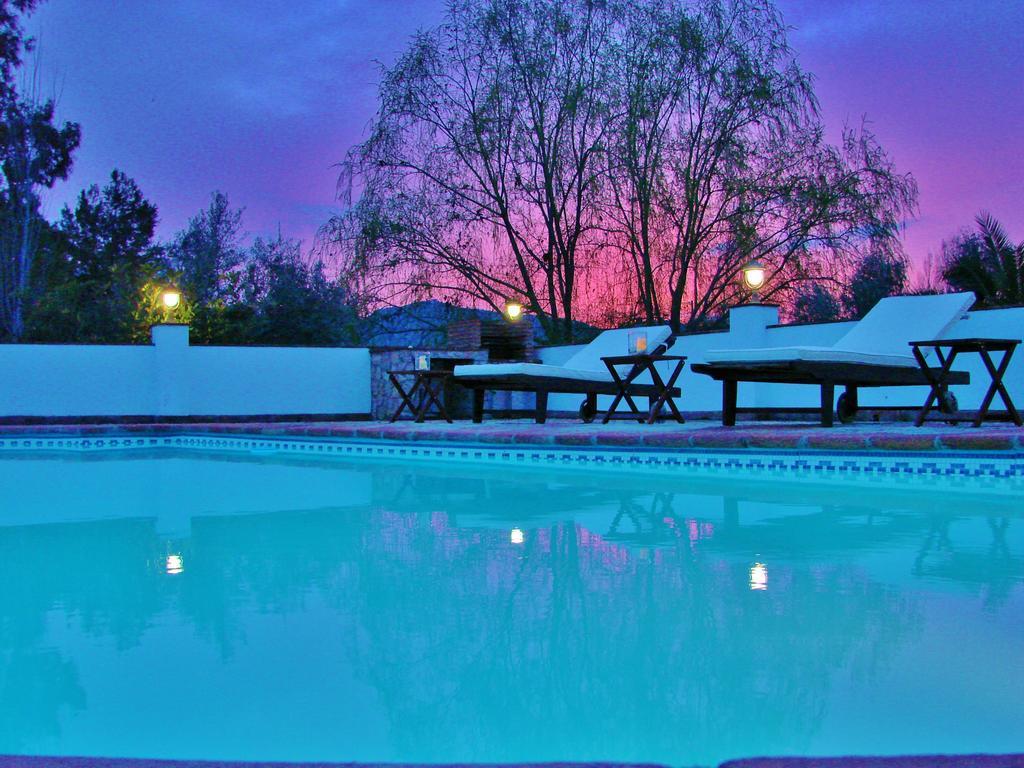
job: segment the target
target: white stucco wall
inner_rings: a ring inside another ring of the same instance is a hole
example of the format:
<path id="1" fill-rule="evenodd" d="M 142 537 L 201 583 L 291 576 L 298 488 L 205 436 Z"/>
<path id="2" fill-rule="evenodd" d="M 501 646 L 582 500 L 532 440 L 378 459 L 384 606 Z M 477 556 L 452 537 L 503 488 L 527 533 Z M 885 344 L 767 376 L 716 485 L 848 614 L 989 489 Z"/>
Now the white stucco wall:
<path id="1" fill-rule="evenodd" d="M 693 373 L 689 366 L 704 361 L 704 353 L 711 350 L 803 345 L 830 346 L 840 339 L 853 325 L 853 321 L 806 325 L 777 326 L 777 310 L 767 307 L 747 307 L 732 311 L 729 331 L 679 336 L 670 352 L 689 357 L 679 381 L 683 394 L 679 404 L 684 411 L 719 411 L 721 407 L 721 384 L 706 376 Z M 949 338 L 984 337 L 1021 339 L 1024 335 L 1024 307 L 970 312 L 947 333 Z M 817 407 L 819 400 L 819 389 L 812 386 L 742 383 L 739 387 L 739 406 L 772 408 L 791 407 Z M 954 369 L 970 371 L 972 384 L 953 388 L 962 409 L 978 408 L 990 380 L 978 355 L 958 356 Z M 920 406 L 927 394 L 927 387 L 861 389 L 859 400 L 863 406 Z M 1024 347 L 1016 353 L 1007 372 L 1005 382 L 1019 409 L 1024 405 Z M 576 411 L 582 398 L 578 395 L 561 395 L 550 397 L 549 406 L 553 411 Z M 541 350 L 542 361 L 556 364 L 567 358 L 576 347 L 554 347 Z M 1002 409 L 1002 404 L 997 395 L 993 408 Z M 610 398 L 601 398 L 602 407 Z M 667 374 L 668 364 L 660 368 Z"/>
<path id="2" fill-rule="evenodd" d="M 152 345 L 133 346 L 69 345 L 0 345 L 0 417 L 235 416 L 306 414 L 368 414 L 370 410 L 370 352 L 364 348 L 190 347 L 185 326 L 156 326 Z M 775 308 L 748 307 L 733 311 L 729 331 L 679 336 L 671 352 L 689 357 L 679 383 L 683 391 L 680 407 L 688 412 L 717 411 L 721 409 L 721 385 L 706 376 L 694 374 L 689 366 L 702 361 L 707 350 L 800 345 L 829 346 L 847 332 L 853 323 L 778 326 Z M 948 337 L 1024 337 L 1024 307 L 970 312 L 950 330 Z M 740 407 L 816 407 L 819 398 L 817 387 L 740 383 Z M 959 357 L 955 368 L 971 372 L 972 384 L 953 388 L 963 409 L 977 408 L 990 380 L 976 354 Z M 925 388 L 863 389 L 862 406 L 918 406 L 926 396 Z M 1019 407 L 1024 406 L 1024 351 L 1019 351 L 1005 380 Z M 541 361 L 560 365 L 580 346 L 541 348 Z M 577 411 L 581 395 L 552 395 L 549 404 L 551 411 Z M 528 397 L 519 396 L 507 406 L 529 408 Z"/>
<path id="3" fill-rule="evenodd" d="M 153 328 L 153 344 L 136 346 L 78 345 L 0 345 L 0 417 L 125 416 L 229 416 L 307 414 L 367 414 L 370 409 L 370 354 L 363 348 L 190 347 L 185 326 L 158 326 Z"/>

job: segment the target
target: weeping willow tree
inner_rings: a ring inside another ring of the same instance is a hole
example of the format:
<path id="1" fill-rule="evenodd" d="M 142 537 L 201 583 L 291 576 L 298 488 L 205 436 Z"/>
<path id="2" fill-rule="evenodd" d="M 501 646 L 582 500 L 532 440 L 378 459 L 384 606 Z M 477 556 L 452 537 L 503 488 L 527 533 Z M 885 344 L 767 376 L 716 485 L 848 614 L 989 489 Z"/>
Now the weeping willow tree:
<path id="1" fill-rule="evenodd" d="M 613 46 L 613 18 L 603 6 L 584 0 L 459 0 L 450 4 L 447 22 L 417 36 L 396 65 L 384 73 L 378 113 L 368 140 L 351 150 L 345 162 L 345 184 L 354 184 L 362 194 L 346 216 L 331 222 L 325 234 L 328 241 L 354 243 L 352 259 L 375 275 L 375 287 L 398 297 L 415 297 L 417 292 L 499 308 L 508 297 L 520 298 L 539 315 L 550 340 L 570 340 L 580 277 L 590 265 L 584 252 L 599 206 L 606 136 L 609 126 L 606 61 Z"/>
<path id="2" fill-rule="evenodd" d="M 674 326 L 703 324 L 736 300 L 738 271 L 754 257 L 768 265 L 767 296 L 780 298 L 803 280 L 843 279 L 863 253 L 898 253 L 900 227 L 916 206 L 916 186 L 911 176 L 899 174 L 870 131 L 845 129 L 839 147 L 826 142 L 810 75 L 802 70 L 787 43 L 786 28 L 778 11 L 766 0 L 707 0 L 695 3 L 657 0 L 634 3 L 618 62 L 617 122 L 608 156 L 610 243 L 618 245 L 636 313 L 646 321 L 669 320 Z"/>
<path id="3" fill-rule="evenodd" d="M 571 341 L 573 320 L 667 322 L 677 327 L 705 323 L 735 299 L 737 270 L 752 257 L 769 265 L 769 295 L 784 296 L 795 284 L 812 279 L 842 280 L 863 252 L 899 252 L 899 227 L 915 207 L 916 187 L 912 178 L 899 172 L 868 130 L 846 130 L 838 147 L 826 142 L 810 77 L 795 61 L 781 16 L 768 0 L 569 0 L 455 0 L 443 25 L 418 35 L 397 63 L 383 72 L 378 110 L 367 140 L 350 151 L 343 165 L 344 212 L 323 228 L 320 241 L 377 299 L 397 303 L 427 296 L 497 308 L 512 295 L 538 313 L 550 340 Z"/>

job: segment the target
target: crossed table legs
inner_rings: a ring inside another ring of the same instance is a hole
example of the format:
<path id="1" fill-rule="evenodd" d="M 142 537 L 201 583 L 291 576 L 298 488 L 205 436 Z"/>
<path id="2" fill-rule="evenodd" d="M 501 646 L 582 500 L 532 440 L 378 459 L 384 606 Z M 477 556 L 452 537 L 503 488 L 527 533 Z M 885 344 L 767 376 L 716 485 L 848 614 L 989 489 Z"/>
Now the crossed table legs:
<path id="1" fill-rule="evenodd" d="M 1019 340 L 1007 339 L 951 339 L 928 342 L 913 342 L 913 354 L 930 387 L 930 393 L 915 420 L 915 426 L 921 426 L 928 414 L 937 405 L 941 408 L 947 397 L 949 375 L 957 355 L 962 352 L 978 353 L 992 381 L 983 399 L 973 423 L 975 427 L 980 426 L 987 414 L 996 394 L 1000 395 L 1010 418 L 1018 427 L 1024 425 L 1003 382 L 1003 378 Z M 922 352 L 923 347 L 933 347 L 940 365 L 937 369 L 929 367 Z M 993 360 L 989 352 L 1002 352 L 1003 356 L 997 365 Z M 945 355 L 942 348 L 949 348 Z"/>
<path id="2" fill-rule="evenodd" d="M 672 396 L 672 392 L 686 360 L 683 356 L 655 356 L 644 354 L 635 354 L 602 358 L 618 388 L 617 392 L 601 423 L 608 423 L 619 405 L 624 400 L 639 423 L 653 424 L 666 405 L 679 423 L 684 423 L 684 419 L 677 407 Z M 629 391 L 629 387 L 645 370 L 649 371 L 656 395 L 650 397 L 650 407 L 646 417 L 639 409 Z M 675 366 L 667 382 L 662 377 L 654 364 L 659 361 L 674 361 Z M 616 365 L 631 364 L 631 368 L 625 377 L 620 376 Z"/>
<path id="3" fill-rule="evenodd" d="M 436 407 L 440 417 L 452 424 L 452 421 L 444 405 L 442 396 L 445 383 L 449 376 L 447 371 L 421 370 L 410 371 L 388 371 L 389 379 L 401 398 L 401 403 L 389 421 L 395 422 L 406 408 L 413 414 L 415 422 L 423 423 L 432 405 Z M 406 391 L 398 377 L 403 375 L 413 375 L 414 379 L 412 386 Z"/>

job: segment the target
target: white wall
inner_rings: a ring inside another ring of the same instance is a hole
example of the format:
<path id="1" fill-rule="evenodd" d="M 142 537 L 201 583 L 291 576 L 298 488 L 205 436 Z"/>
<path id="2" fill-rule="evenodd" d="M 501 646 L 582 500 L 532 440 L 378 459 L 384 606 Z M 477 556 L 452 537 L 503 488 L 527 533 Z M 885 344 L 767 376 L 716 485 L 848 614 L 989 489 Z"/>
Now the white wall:
<path id="1" fill-rule="evenodd" d="M 0 345 L 0 416 L 113 415 L 154 414 L 156 401 L 155 348 L 150 346 L 131 346 L 27 345 Z"/>
<path id="2" fill-rule="evenodd" d="M 219 416 L 310 414 L 367 414 L 370 409 L 370 354 L 363 348 L 190 347 L 186 326 L 166 325 L 153 328 L 153 344 L 148 346 L 64 345 L 0 345 L 0 417 L 131 416 Z"/>
<path id="3" fill-rule="evenodd" d="M 706 376 L 692 373 L 690 364 L 704 362 L 704 353 L 709 350 L 752 348 L 802 345 L 831 346 L 853 326 L 853 322 L 779 326 L 775 307 L 748 307 L 732 310 L 729 331 L 678 336 L 671 352 L 688 356 L 686 367 L 679 380 L 683 394 L 679 403 L 682 411 L 721 411 L 721 384 Z M 948 338 L 984 337 L 1021 339 L 1024 335 L 1024 307 L 970 312 L 947 333 Z M 820 395 L 817 386 L 741 383 L 739 387 L 739 406 L 772 408 L 789 407 L 817 407 Z M 970 410 L 978 407 L 990 380 L 978 355 L 958 356 L 954 369 L 970 371 L 972 384 L 953 388 L 961 407 Z M 927 387 L 861 389 L 859 398 L 862 406 L 920 406 L 927 394 Z M 1004 380 L 1019 410 L 1024 406 L 1024 344 L 1016 353 Z M 551 396 L 549 407 L 555 411 L 576 411 L 582 398 L 578 395 Z M 578 347 L 557 347 L 540 350 L 542 361 L 556 364 L 567 358 L 570 352 Z M 998 395 L 993 406 L 997 411 L 1003 408 Z M 667 375 L 668 364 L 659 367 Z M 610 398 L 601 398 L 602 408 Z"/>
<path id="4" fill-rule="evenodd" d="M 370 352 L 362 348 L 190 347 L 185 326 L 154 326 L 152 345 L 126 346 L 46 345 L 0 345 L 0 417 L 187 416 L 246 416 L 304 414 L 368 414 L 370 410 Z M 733 309 L 729 331 L 680 336 L 671 352 L 689 357 L 679 383 L 683 391 L 681 409 L 692 412 L 721 410 L 721 385 L 708 377 L 692 373 L 689 365 L 702 361 L 707 350 L 800 345 L 830 346 L 851 327 L 851 323 L 777 326 L 777 309 L 762 306 Z M 972 312 L 954 326 L 949 337 L 1020 337 L 1024 336 L 1024 307 Z M 740 407 L 816 407 L 819 401 L 817 387 L 743 383 L 739 387 Z M 975 409 L 990 381 L 976 354 L 959 357 L 955 368 L 971 372 L 972 384 L 953 388 L 963 409 Z M 926 388 L 862 389 L 860 402 L 865 406 L 920 406 L 926 394 Z M 1024 406 L 1024 353 L 1022 349 L 1015 357 L 1006 377 L 1007 385 L 1019 408 Z M 583 397 L 577 395 L 552 395 L 550 410 L 576 412 Z M 545 348 L 539 351 L 543 363 L 560 364 L 579 346 Z M 529 398 L 519 396 L 505 406 L 530 408 Z"/>

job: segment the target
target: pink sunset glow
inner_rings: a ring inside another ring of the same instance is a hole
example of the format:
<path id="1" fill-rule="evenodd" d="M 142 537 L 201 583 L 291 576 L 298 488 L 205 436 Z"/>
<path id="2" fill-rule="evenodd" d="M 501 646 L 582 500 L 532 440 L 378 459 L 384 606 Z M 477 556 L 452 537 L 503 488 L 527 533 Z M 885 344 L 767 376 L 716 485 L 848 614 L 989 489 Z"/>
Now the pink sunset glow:
<path id="1" fill-rule="evenodd" d="M 337 161 L 362 137 L 375 110 L 377 62 L 391 63 L 417 29 L 437 23 L 445 10 L 442 0 L 318 2 L 292 8 L 268 3 L 262 11 L 200 0 L 185 4 L 76 3 L 71 0 L 50 0 L 32 17 L 29 28 L 40 40 L 42 83 L 58 93 L 61 116 L 83 124 L 83 141 L 71 179 L 50 193 L 47 212 L 51 217 L 85 185 L 104 182 L 114 166 L 133 176 L 161 211 L 161 236 L 170 237 L 219 189 L 246 210 L 245 227 L 252 235 L 278 232 L 310 242 L 316 230 L 336 209 Z M 924 1 L 779 0 L 803 68 L 813 72 L 827 127 L 834 138 L 846 122 L 859 123 L 863 117 L 902 170 L 914 173 L 920 188 L 920 215 L 906 228 L 905 247 L 917 265 L 981 210 L 991 211 L 1016 239 L 1024 236 L 1024 215 L 1019 202 L 1024 192 L 1024 106 L 1018 96 L 1024 65 L 1024 4 L 989 1 L 966 3 Z M 160 46 L 152 45 L 153 29 L 160 29 Z"/>

